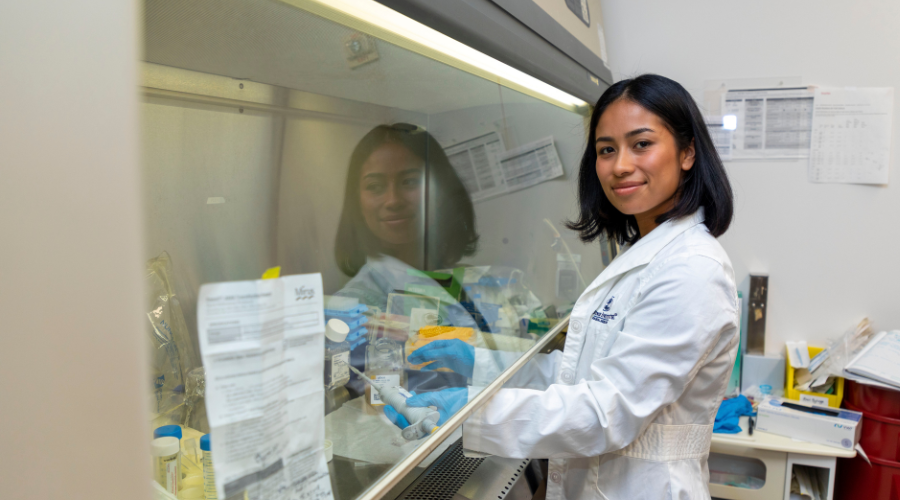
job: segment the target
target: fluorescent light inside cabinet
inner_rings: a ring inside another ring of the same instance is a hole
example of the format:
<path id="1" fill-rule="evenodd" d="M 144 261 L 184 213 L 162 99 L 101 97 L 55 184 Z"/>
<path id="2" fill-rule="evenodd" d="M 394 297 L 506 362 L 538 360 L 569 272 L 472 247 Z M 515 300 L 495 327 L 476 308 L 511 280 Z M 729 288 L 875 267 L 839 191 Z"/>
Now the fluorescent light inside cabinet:
<path id="1" fill-rule="evenodd" d="M 372 0 L 313 0 L 318 3 L 391 32 L 407 39 L 521 86 L 565 105 L 577 107 L 588 105 L 584 101 L 497 60 Z"/>

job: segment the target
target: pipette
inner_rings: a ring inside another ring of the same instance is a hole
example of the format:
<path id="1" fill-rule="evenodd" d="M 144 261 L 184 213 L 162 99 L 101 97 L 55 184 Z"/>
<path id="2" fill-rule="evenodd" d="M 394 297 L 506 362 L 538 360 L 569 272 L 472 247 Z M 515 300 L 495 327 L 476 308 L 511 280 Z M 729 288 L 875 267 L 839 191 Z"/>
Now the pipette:
<path id="1" fill-rule="evenodd" d="M 349 368 L 362 379 L 372 386 L 373 390 L 377 391 L 382 401 L 391 406 L 400 414 L 406 418 L 410 425 L 402 430 L 401 435 L 408 441 L 419 439 L 431 433 L 437 426 L 440 416 L 438 411 L 429 407 L 410 407 L 406 405 L 407 396 L 402 393 L 400 386 L 386 386 L 382 384 L 377 384 L 353 366 Z"/>

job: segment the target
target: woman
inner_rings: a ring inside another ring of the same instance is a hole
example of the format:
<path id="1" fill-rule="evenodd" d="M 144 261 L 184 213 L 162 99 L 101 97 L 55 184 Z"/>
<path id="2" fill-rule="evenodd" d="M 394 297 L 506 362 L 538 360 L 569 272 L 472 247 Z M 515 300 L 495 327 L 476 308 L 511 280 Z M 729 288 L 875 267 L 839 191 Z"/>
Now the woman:
<path id="1" fill-rule="evenodd" d="M 551 384 L 544 390 L 503 388 L 464 424 L 464 446 L 470 450 L 515 458 L 549 458 L 547 499 L 709 499 L 707 460 L 715 414 L 723 396 L 736 354 L 738 325 L 736 287 L 730 260 L 715 238 L 726 232 L 732 218 L 732 190 L 695 102 L 681 85 L 659 75 L 645 75 L 613 84 L 600 98 L 591 117 L 589 139 L 579 173 L 580 218 L 570 225 L 587 243 L 603 235 L 629 246 L 588 286 L 572 310 L 564 351 L 541 357 L 514 379 L 533 388 L 537 383 Z M 455 410 L 461 405 L 456 392 L 409 399 L 408 404 L 434 404 Z M 480 362 L 476 354 L 473 369 L 477 374 Z"/>

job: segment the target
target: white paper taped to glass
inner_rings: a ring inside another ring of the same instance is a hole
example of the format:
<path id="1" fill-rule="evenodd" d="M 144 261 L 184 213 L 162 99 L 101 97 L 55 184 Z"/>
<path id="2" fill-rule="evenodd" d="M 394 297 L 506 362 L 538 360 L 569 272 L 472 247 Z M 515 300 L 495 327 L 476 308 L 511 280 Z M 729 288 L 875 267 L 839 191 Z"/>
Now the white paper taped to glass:
<path id="1" fill-rule="evenodd" d="M 220 499 L 245 493 L 250 500 L 329 500 L 333 498 L 324 450 L 324 320 L 322 279 L 319 273 L 274 279 L 206 284 L 201 287 L 198 302 L 198 330 L 202 357 L 206 373 L 206 406 L 211 429 L 212 455 L 216 470 L 216 487 Z"/>

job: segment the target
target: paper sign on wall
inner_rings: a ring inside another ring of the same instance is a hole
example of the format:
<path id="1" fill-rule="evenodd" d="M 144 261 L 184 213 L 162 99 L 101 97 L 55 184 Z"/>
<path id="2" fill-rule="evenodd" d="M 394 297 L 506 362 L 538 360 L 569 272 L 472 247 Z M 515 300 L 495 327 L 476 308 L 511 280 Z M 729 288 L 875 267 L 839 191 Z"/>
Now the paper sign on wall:
<path id="1" fill-rule="evenodd" d="M 729 90 L 722 98 L 722 114 L 736 119 L 732 141 L 731 158 L 736 160 L 747 159 L 802 158 L 808 157 L 812 125 L 814 95 L 812 89 L 807 87 Z"/>
<path id="2" fill-rule="evenodd" d="M 815 94 L 815 104 L 812 141 L 808 175 L 811 182 L 834 183 L 887 184 L 890 164 L 893 102 L 893 88 L 817 88 Z"/>
<path id="3" fill-rule="evenodd" d="M 549 137 L 526 144 L 506 152 L 497 132 L 487 134 L 449 146 L 444 149 L 450 161 L 466 188 L 473 201 L 480 201 L 529 187 L 563 175 L 564 171 L 557 152 L 553 138 Z"/>
<path id="4" fill-rule="evenodd" d="M 721 117 L 705 117 L 706 125 L 714 146 L 719 156 L 723 160 L 728 160 L 732 159 L 732 143 L 733 129 L 727 127 Z"/>
<path id="5" fill-rule="evenodd" d="M 450 161 L 466 188 L 473 201 L 478 201 L 496 196 L 507 192 L 502 171 L 499 164 L 499 156 L 505 151 L 498 132 L 492 132 L 446 147 L 445 151 Z"/>

